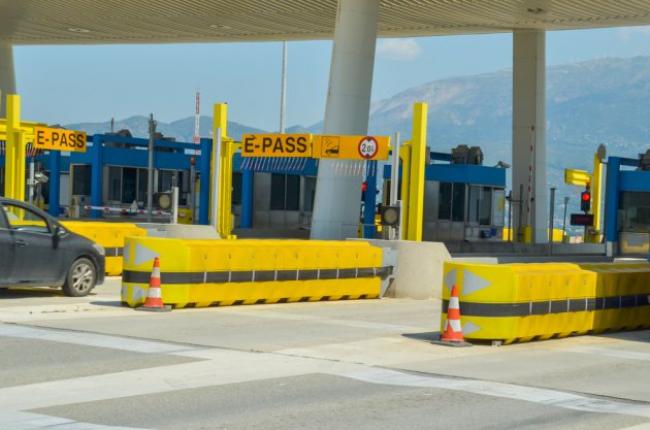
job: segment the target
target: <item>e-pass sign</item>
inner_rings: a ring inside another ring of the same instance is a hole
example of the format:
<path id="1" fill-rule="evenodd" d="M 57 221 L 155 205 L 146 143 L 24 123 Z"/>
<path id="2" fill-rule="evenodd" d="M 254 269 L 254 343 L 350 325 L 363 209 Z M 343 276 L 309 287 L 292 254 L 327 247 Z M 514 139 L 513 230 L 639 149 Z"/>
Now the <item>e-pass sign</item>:
<path id="1" fill-rule="evenodd" d="M 241 155 L 244 157 L 312 157 L 312 136 L 309 134 L 244 134 L 242 137 L 242 144 Z"/>
<path id="2" fill-rule="evenodd" d="M 86 133 L 79 131 L 41 127 L 34 127 L 34 139 L 33 144 L 36 149 L 66 151 L 85 152 L 87 147 L 86 142 Z"/>

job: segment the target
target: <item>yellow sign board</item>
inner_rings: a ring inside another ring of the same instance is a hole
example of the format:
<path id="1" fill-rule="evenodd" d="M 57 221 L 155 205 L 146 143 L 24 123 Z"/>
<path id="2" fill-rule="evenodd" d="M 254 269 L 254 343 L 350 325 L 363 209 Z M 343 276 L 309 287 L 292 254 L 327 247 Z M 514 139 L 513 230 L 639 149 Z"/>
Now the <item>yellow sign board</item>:
<path id="1" fill-rule="evenodd" d="M 389 155 L 389 138 L 385 136 L 350 136 L 328 135 L 315 136 L 314 143 L 314 156 L 317 158 L 351 160 L 387 160 Z"/>
<path id="2" fill-rule="evenodd" d="M 590 173 L 586 171 L 582 170 L 574 169 L 565 169 L 564 180 L 566 184 L 578 186 L 585 186 L 591 182 L 592 178 Z"/>
<path id="3" fill-rule="evenodd" d="M 87 147 L 86 142 L 86 133 L 79 131 L 41 127 L 34 127 L 34 138 L 33 142 L 34 148 L 39 149 L 63 151 L 68 151 L 85 152 Z"/>
<path id="4" fill-rule="evenodd" d="M 244 134 L 242 137 L 241 155 L 244 157 L 312 157 L 312 136 L 309 134 Z"/>
<path id="5" fill-rule="evenodd" d="M 385 136 L 354 136 L 332 135 L 290 134 L 243 134 L 242 139 L 242 149 L 241 153 L 243 157 L 308 157 L 330 159 L 353 160 L 387 160 L 389 155 L 389 138 Z"/>

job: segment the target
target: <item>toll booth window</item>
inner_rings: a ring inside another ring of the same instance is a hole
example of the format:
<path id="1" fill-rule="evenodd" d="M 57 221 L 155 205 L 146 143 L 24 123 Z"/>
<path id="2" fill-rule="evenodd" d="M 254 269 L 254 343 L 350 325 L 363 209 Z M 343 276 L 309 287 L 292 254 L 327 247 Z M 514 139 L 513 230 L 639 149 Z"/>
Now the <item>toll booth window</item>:
<path id="1" fill-rule="evenodd" d="M 110 166 L 108 174 L 108 193 L 109 191 L 108 200 L 110 201 L 121 202 L 121 194 L 122 172 L 122 168 L 118 167 Z"/>
<path id="2" fill-rule="evenodd" d="M 650 193 L 640 192 L 623 192 L 620 199 L 619 208 L 622 213 L 621 222 L 622 220 L 622 230 L 628 232 L 650 232 Z"/>
<path id="3" fill-rule="evenodd" d="M 468 205 L 468 222 L 474 223 L 485 226 L 491 225 L 492 190 L 491 188 L 478 186 L 469 186 L 470 191 Z"/>
<path id="4" fill-rule="evenodd" d="M 71 167 L 73 179 L 73 187 L 72 194 L 75 195 L 89 196 L 91 192 L 91 165 L 74 165 Z"/>
<path id="5" fill-rule="evenodd" d="M 272 174 L 271 177 L 271 210 L 288 210 L 295 211 L 299 210 L 300 204 L 300 176 L 296 175 Z"/>
<path id="6" fill-rule="evenodd" d="M 148 180 L 148 173 L 147 169 L 138 169 L 138 175 L 137 196 L 137 200 L 141 202 L 147 202 Z"/>
<path id="7" fill-rule="evenodd" d="M 439 220 L 449 220 L 463 222 L 465 219 L 465 193 L 466 185 L 462 183 L 451 183 L 441 182 L 440 185 L 438 217 Z"/>
<path id="8" fill-rule="evenodd" d="M 137 178 L 137 168 L 123 168 L 122 187 L 122 203 L 131 203 L 136 200 Z"/>
<path id="9" fill-rule="evenodd" d="M 452 189 L 452 183 L 441 182 L 439 192 L 439 202 L 438 219 L 443 220 L 450 220 L 451 218 Z"/>
<path id="10" fill-rule="evenodd" d="M 461 222 L 465 221 L 465 203 L 466 185 L 462 183 L 453 183 L 452 202 L 452 221 L 456 221 Z"/>
<path id="11" fill-rule="evenodd" d="M 242 199 L 242 172 L 234 172 L 232 178 L 232 205 L 241 205 Z"/>

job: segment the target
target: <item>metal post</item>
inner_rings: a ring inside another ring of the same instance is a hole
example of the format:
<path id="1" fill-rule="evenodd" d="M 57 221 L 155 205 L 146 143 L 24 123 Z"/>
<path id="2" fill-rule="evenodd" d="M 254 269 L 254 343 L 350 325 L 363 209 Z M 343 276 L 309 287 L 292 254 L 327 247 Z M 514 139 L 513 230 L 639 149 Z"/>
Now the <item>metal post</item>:
<path id="1" fill-rule="evenodd" d="M 524 242 L 525 236 L 524 238 L 524 233 L 521 228 L 523 224 L 523 218 L 522 220 L 523 212 L 523 184 L 520 184 L 519 190 L 518 209 L 518 224 L 513 226 L 517 231 L 517 242 Z M 514 238 L 514 231 L 513 236 Z"/>
<path id="2" fill-rule="evenodd" d="M 400 132 L 395 132 L 394 143 L 392 146 L 391 171 L 391 182 L 389 196 L 389 204 L 393 206 L 397 205 L 399 188 L 399 169 L 400 165 L 399 160 L 400 144 Z M 389 235 L 389 240 L 396 240 L 396 228 L 390 226 Z M 403 224 L 401 219 L 402 215 L 400 212 L 400 218 L 399 225 Z M 401 233 L 399 237 L 401 240 Z"/>
<path id="3" fill-rule="evenodd" d="M 35 164 L 33 160 L 33 158 L 29 163 L 29 169 L 28 192 L 28 200 L 29 204 L 33 204 L 34 202 L 35 179 Z"/>
<path id="4" fill-rule="evenodd" d="M 95 134 L 92 138 L 91 166 L 92 164 L 91 173 L 91 205 L 97 207 L 102 206 L 103 202 L 102 196 L 103 184 L 103 141 L 102 136 L 104 135 Z M 91 210 L 90 215 L 92 219 L 97 219 L 102 217 L 102 210 Z"/>
<path id="5" fill-rule="evenodd" d="M 199 159 L 199 170 L 200 174 L 199 193 L 199 207 L 198 224 L 203 225 L 209 225 L 210 206 L 209 202 L 210 198 L 210 189 L 211 179 L 210 164 L 212 157 L 212 141 L 209 139 L 201 139 L 201 155 Z"/>
<path id="6" fill-rule="evenodd" d="M 60 151 L 50 151 L 50 157 L 49 168 L 50 172 L 49 183 L 49 203 L 48 210 L 51 215 L 57 217 L 60 215 L 60 159 L 61 155 Z"/>
<path id="7" fill-rule="evenodd" d="M 150 114 L 149 125 L 148 159 L 147 184 L 147 222 L 152 222 L 153 216 L 153 204 L 154 160 L 154 145 L 156 129 L 156 122 L 154 121 L 153 114 Z"/>
<path id="8" fill-rule="evenodd" d="M 508 208 L 508 242 L 513 242 L 514 240 L 513 224 L 512 220 L 513 214 L 513 195 L 512 190 L 510 190 L 508 198 L 509 205 Z"/>
<path id="9" fill-rule="evenodd" d="M 192 224 L 197 224 L 196 203 L 196 169 L 193 161 L 190 167 L 190 184 L 189 182 L 190 188 L 190 211 L 192 219 Z"/>
<path id="10" fill-rule="evenodd" d="M 549 254 L 552 255 L 553 253 L 554 219 L 555 199 L 556 188 L 551 186 L 550 192 L 550 197 L 549 220 Z"/>
<path id="11" fill-rule="evenodd" d="M 171 222 L 172 224 L 176 224 L 178 223 L 178 219 L 179 197 L 179 190 L 178 186 L 173 186 L 172 189 L 172 203 Z"/>
<path id="12" fill-rule="evenodd" d="M 567 237 L 566 229 L 567 215 L 568 206 L 569 198 L 568 196 L 565 196 L 564 200 L 564 204 L 563 223 L 563 244 L 565 240 L 565 237 Z"/>
<path id="13" fill-rule="evenodd" d="M 287 79 L 287 75 L 286 71 L 287 67 L 287 41 L 283 41 L 282 58 L 281 81 L 280 113 L 280 122 L 279 133 L 285 133 L 286 111 L 286 99 Z"/>
<path id="14" fill-rule="evenodd" d="M 212 153 L 213 159 L 212 186 L 212 196 L 211 225 L 218 230 L 219 222 L 219 202 L 220 194 L 219 196 L 220 156 L 222 149 L 222 144 L 221 129 L 217 127 L 214 131 L 214 140 L 216 144 Z"/>

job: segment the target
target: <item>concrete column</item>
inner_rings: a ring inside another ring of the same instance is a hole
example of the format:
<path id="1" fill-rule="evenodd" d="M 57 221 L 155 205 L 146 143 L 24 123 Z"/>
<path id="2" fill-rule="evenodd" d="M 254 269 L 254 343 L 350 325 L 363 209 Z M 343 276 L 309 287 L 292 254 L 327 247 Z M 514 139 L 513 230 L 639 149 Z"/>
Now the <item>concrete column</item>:
<path id="1" fill-rule="evenodd" d="M 16 89 L 15 76 L 12 45 L 4 42 L 0 42 L 0 118 L 6 118 L 6 94 L 16 94 Z"/>
<path id="2" fill-rule="evenodd" d="M 545 32 L 537 30 L 520 30 L 513 33 L 513 149 L 512 188 L 515 199 L 522 201 L 521 219 L 519 219 L 519 210 L 514 210 L 514 227 L 531 228 L 532 240 L 536 243 L 548 243 L 548 194 L 546 176 L 545 107 Z M 520 196 L 520 188 L 523 192 Z"/>
<path id="3" fill-rule="evenodd" d="M 330 73 L 330 78 L 324 124 L 324 134 L 334 134 L 363 135 L 367 134 L 376 40 L 379 2 L 375 0 L 339 0 Z M 338 169 L 334 167 L 349 162 L 334 160 L 321 160 L 319 166 L 311 233 L 313 239 L 342 239 L 348 237 L 356 237 L 360 218 L 360 206 L 362 177 L 341 175 L 345 168 Z"/>

